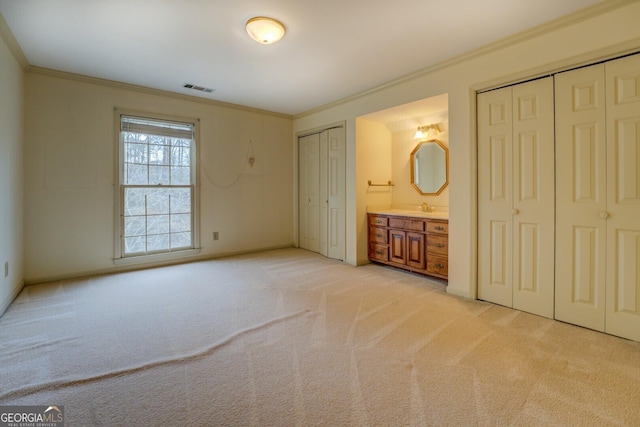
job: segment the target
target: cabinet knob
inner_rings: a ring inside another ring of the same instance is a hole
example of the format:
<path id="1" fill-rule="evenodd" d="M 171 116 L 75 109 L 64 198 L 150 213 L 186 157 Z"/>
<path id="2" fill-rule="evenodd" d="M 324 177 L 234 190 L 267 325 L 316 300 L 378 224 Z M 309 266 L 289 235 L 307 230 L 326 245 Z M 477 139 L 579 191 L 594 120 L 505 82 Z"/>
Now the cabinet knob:
<path id="1" fill-rule="evenodd" d="M 381 238 L 383 237 L 383 235 L 378 233 L 377 235 L 376 233 L 376 237 Z"/>
<path id="2" fill-rule="evenodd" d="M 444 265 L 440 263 L 436 264 L 435 263 L 435 267 L 440 269 L 445 267 L 444 266 Z"/>
<path id="3" fill-rule="evenodd" d="M 445 229 L 445 228 L 441 226 L 437 226 L 433 228 L 436 230 L 441 231 Z"/>
<path id="4" fill-rule="evenodd" d="M 517 209 L 513 209 L 512 212 L 513 215 L 517 215 L 519 214 L 519 210 Z"/>
<path id="5" fill-rule="evenodd" d="M 440 248 L 446 247 L 444 246 L 446 245 L 439 243 L 437 244 L 436 244 L 433 246 Z"/>
<path id="6" fill-rule="evenodd" d="M 607 219 L 609 216 L 608 212 L 604 211 L 602 211 L 599 213 L 599 217 L 603 219 Z"/>

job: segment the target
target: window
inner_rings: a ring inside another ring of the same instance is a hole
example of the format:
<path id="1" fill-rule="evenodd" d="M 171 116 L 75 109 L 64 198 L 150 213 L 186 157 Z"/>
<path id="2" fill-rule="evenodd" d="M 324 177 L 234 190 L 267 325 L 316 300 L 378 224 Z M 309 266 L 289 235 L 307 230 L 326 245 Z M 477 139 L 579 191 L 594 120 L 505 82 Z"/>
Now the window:
<path id="1" fill-rule="evenodd" d="M 116 259 L 135 256 L 142 256 L 188 250 L 196 248 L 196 203 L 196 170 L 195 122 L 171 121 L 130 115 L 120 114 L 119 177 L 119 236 L 116 251 Z"/>

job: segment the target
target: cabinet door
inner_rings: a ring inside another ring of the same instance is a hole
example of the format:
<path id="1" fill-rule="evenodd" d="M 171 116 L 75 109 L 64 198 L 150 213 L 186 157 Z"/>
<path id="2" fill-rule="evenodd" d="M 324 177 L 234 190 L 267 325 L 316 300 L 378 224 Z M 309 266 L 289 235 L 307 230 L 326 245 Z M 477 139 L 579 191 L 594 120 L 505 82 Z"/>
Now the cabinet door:
<path id="1" fill-rule="evenodd" d="M 425 269 L 425 235 L 420 233 L 406 232 L 407 246 L 407 265 L 420 269 Z"/>
<path id="2" fill-rule="evenodd" d="M 640 341 L 640 150 L 640 54 L 605 63 L 605 70 L 607 86 L 607 210 L 609 215 L 607 221 L 607 247 L 606 332 L 634 340 Z"/>
<path id="3" fill-rule="evenodd" d="M 603 64 L 582 68 L 555 75 L 556 91 L 556 169 L 557 179 L 556 188 L 557 210 L 555 318 L 564 321 L 604 332 L 605 322 L 606 224 L 606 181 L 605 88 L 605 72 Z"/>
<path id="4" fill-rule="evenodd" d="M 401 264 L 406 264 L 406 232 L 397 230 L 389 230 L 389 260 Z"/>

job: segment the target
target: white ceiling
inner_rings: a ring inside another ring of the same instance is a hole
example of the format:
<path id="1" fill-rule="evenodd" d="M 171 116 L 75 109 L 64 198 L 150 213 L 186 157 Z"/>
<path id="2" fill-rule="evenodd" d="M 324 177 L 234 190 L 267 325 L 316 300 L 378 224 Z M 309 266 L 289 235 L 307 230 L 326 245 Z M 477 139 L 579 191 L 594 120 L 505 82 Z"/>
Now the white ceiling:
<path id="1" fill-rule="evenodd" d="M 0 0 L 0 11 L 31 65 L 196 96 L 288 114 L 297 114 L 372 88 L 516 33 L 603 1 L 597 0 L 253 0 Z M 259 14 L 280 19 L 288 29 L 283 40 L 273 45 L 260 45 L 249 38 L 244 29 L 246 20 Z M 215 89 L 212 94 L 190 91 L 182 87 L 186 82 Z"/>

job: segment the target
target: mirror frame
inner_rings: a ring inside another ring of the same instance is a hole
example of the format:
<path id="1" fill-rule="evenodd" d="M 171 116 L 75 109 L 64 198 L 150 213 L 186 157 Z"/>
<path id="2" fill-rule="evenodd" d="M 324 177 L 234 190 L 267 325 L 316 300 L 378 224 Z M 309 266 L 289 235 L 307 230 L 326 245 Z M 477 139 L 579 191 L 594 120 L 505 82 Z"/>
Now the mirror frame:
<path id="1" fill-rule="evenodd" d="M 423 141 L 419 142 L 410 154 L 411 184 L 421 195 L 438 195 L 448 186 L 449 180 L 449 154 L 448 147 L 438 140 L 431 140 Z M 423 192 L 418 186 L 415 182 L 414 176 L 415 172 L 415 155 L 422 146 L 430 143 L 435 143 L 440 146 L 443 150 L 445 154 L 445 165 L 446 175 L 444 184 L 435 192 Z"/>

